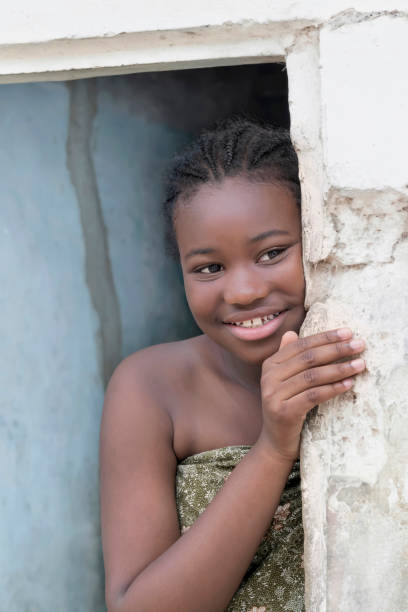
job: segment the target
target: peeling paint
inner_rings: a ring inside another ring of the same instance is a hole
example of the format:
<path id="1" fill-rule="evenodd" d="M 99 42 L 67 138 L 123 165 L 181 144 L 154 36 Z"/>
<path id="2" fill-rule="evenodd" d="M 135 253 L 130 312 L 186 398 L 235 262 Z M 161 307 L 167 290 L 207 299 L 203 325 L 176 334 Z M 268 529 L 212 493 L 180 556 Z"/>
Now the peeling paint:
<path id="1" fill-rule="evenodd" d="M 408 200 L 408 195 L 397 190 L 345 190 L 331 188 L 327 198 L 326 212 L 328 216 L 327 223 L 332 228 L 327 237 L 330 244 L 327 249 L 329 255 L 324 259 L 337 266 L 348 266 L 373 265 L 394 262 L 394 251 L 400 243 L 406 239 L 408 224 L 407 204 Z"/>
<path id="2" fill-rule="evenodd" d="M 102 213 L 91 149 L 93 120 L 96 112 L 96 81 L 77 81 L 67 84 L 70 94 L 70 103 L 69 126 L 67 144 L 67 165 L 77 198 L 85 245 L 85 274 L 92 302 L 99 319 L 98 335 L 100 351 L 100 369 L 102 381 L 106 385 L 115 367 L 121 359 L 122 337 L 119 306 L 112 273 L 106 229 Z"/>

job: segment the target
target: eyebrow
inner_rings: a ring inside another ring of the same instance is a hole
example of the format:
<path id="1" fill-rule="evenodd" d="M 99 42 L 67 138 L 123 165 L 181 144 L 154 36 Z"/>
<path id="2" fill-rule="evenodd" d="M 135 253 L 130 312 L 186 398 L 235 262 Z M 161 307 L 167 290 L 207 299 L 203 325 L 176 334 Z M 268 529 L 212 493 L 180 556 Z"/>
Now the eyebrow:
<path id="1" fill-rule="evenodd" d="M 261 241 L 266 238 L 274 236 L 289 235 L 289 232 L 285 230 L 271 229 L 273 230 L 268 230 L 257 235 L 249 239 L 249 243 L 253 243 Z M 215 253 L 216 249 L 208 247 L 209 248 L 199 248 L 190 250 L 185 256 L 184 259 L 186 260 L 196 255 L 205 255 Z"/>
<path id="2" fill-rule="evenodd" d="M 257 242 L 269 237 L 276 236 L 285 235 L 289 235 L 289 232 L 285 230 L 273 229 L 261 233 L 255 236 L 248 241 L 251 243 Z"/>
<path id="3" fill-rule="evenodd" d="M 196 249 L 191 250 L 185 255 L 185 259 L 191 258 L 192 257 L 196 255 L 203 255 L 210 254 L 215 252 L 215 248 L 198 248 Z"/>

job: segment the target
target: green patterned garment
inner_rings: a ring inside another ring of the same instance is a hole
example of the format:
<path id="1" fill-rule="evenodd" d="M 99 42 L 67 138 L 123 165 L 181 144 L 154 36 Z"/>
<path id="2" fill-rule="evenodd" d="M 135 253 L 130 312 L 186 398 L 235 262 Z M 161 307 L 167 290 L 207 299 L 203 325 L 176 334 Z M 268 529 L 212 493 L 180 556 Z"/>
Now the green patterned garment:
<path id="1" fill-rule="evenodd" d="M 302 612 L 304 608 L 303 598 L 304 584 L 304 574 L 302 561 L 303 547 L 303 538 L 299 462 L 296 462 L 290 474 L 272 523 L 265 535 L 238 589 L 225 612 Z M 250 446 L 230 446 L 204 452 L 188 457 L 178 464 L 176 480 L 176 499 L 181 532 L 186 532 L 212 500 L 234 468 L 250 449 Z"/>

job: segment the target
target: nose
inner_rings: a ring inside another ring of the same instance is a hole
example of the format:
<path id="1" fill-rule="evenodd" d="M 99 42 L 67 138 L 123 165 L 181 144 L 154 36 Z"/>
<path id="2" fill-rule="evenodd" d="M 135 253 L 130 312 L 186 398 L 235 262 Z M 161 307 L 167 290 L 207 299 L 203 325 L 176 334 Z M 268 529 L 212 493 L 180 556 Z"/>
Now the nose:
<path id="1" fill-rule="evenodd" d="M 252 266 L 249 268 L 240 267 L 233 270 L 230 269 L 224 276 L 224 301 L 229 304 L 245 306 L 265 297 L 269 294 L 270 290 L 269 284 L 259 270 L 259 272 Z"/>

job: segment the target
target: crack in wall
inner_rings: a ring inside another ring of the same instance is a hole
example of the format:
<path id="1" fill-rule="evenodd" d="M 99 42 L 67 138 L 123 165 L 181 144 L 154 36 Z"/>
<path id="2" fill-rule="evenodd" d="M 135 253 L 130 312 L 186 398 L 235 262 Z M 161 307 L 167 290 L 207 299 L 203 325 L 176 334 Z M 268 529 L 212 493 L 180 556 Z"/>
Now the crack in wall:
<path id="1" fill-rule="evenodd" d="M 408 12 L 397 10 L 390 10 L 364 12 L 360 12 L 352 8 L 343 11 L 334 16 L 328 21 L 328 25 L 334 30 L 338 29 L 346 25 L 354 24 L 368 21 L 372 21 L 382 17 L 402 18 L 407 19 L 408 17 Z"/>
<path id="2" fill-rule="evenodd" d="M 93 123 L 96 112 L 96 80 L 78 80 L 67 84 L 70 96 L 70 107 L 67 146 L 67 166 L 76 195 L 79 209 L 85 248 L 85 276 L 91 299 L 99 320 L 98 340 L 99 348 L 99 367 L 102 380 L 105 387 L 114 368 L 121 359 L 122 339 L 120 312 L 112 271 L 106 227 L 104 222 L 91 149 L 91 142 Z"/>

